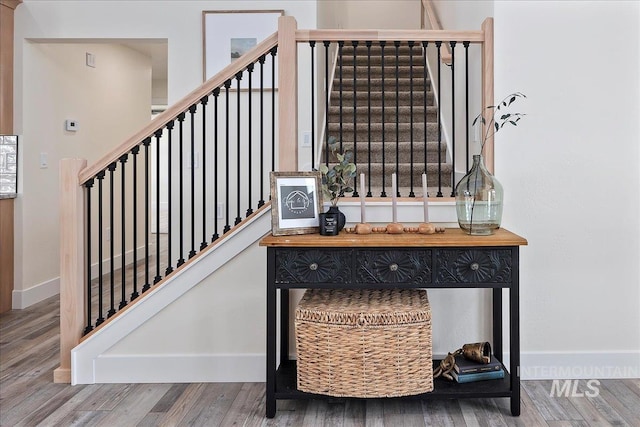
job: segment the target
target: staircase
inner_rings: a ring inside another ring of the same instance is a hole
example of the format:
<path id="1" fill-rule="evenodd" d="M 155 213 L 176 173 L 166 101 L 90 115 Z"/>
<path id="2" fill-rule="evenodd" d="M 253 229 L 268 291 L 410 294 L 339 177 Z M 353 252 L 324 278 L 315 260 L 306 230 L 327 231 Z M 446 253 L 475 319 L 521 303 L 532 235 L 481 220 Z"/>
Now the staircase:
<path id="1" fill-rule="evenodd" d="M 362 162 L 358 172 L 371 177 L 371 192 L 373 197 L 381 196 L 385 192 L 389 197 L 391 185 L 391 174 L 397 170 L 399 191 L 401 196 L 422 195 L 421 176 L 425 169 L 425 150 L 426 146 L 427 176 L 430 197 L 438 195 L 438 179 L 441 179 L 442 195 L 446 197 L 451 194 L 452 167 L 447 155 L 446 143 L 442 139 L 439 145 L 437 108 L 434 94 L 428 74 L 425 70 L 425 62 L 422 47 L 417 45 L 411 50 L 407 44 L 401 44 L 396 57 L 396 47 L 390 42 L 384 49 L 384 75 L 380 45 L 370 47 L 370 53 L 364 43 L 355 47 L 346 45 L 342 47 L 342 55 L 338 54 L 331 92 L 327 135 L 334 136 L 343 142 L 343 150 L 353 149 L 355 140 L 355 163 Z M 371 170 L 367 166 L 369 153 L 371 157 Z M 411 187 L 413 174 L 413 194 Z"/>

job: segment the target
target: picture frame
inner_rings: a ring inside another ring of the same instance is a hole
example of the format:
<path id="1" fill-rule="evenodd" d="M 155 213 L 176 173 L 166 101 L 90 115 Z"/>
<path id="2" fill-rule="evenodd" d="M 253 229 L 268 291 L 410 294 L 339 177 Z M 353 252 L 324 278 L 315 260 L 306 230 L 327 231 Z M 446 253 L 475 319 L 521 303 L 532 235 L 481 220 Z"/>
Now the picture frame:
<path id="1" fill-rule="evenodd" d="M 203 29 L 203 81 L 207 80 L 273 33 L 277 31 L 279 17 L 284 16 L 284 10 L 221 10 L 213 11 L 202 11 Z M 264 82 L 270 82 L 273 76 L 271 64 L 264 66 Z M 240 80 L 240 89 L 248 89 L 248 82 L 246 76 Z M 255 71 L 253 77 L 252 87 L 257 87 L 259 77 Z M 231 89 L 235 91 L 236 87 L 235 81 Z"/>
<path id="2" fill-rule="evenodd" d="M 319 232 L 319 220 L 322 207 L 322 183 L 320 171 L 299 171 L 297 172 L 270 172 L 271 197 L 272 235 L 279 235 L 311 234 Z"/>

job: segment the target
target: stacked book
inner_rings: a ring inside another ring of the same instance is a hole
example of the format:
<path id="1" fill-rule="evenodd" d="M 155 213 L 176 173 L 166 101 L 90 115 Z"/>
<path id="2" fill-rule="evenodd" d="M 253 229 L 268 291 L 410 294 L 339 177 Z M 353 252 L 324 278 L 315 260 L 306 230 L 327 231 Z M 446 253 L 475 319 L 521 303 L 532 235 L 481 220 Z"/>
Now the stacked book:
<path id="1" fill-rule="evenodd" d="M 456 362 L 454 369 L 451 373 L 455 380 L 459 383 L 467 383 L 471 382 L 495 379 L 502 379 L 505 375 L 502 364 L 492 355 L 489 364 L 484 364 L 469 360 L 460 355 L 454 357 Z"/>

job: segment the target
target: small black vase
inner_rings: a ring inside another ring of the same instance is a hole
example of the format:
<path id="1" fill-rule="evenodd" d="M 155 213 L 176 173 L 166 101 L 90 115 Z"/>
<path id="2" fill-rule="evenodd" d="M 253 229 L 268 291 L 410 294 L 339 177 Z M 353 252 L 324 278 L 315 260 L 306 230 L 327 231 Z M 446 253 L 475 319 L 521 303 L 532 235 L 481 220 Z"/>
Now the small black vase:
<path id="1" fill-rule="evenodd" d="M 346 220 L 345 215 L 335 206 L 331 206 L 328 211 L 320 214 L 320 224 L 319 231 L 321 235 L 326 236 L 333 236 L 338 235 L 339 231 L 344 227 Z"/>
<path id="2" fill-rule="evenodd" d="M 338 232 L 342 230 L 344 227 L 346 223 L 346 219 L 345 214 L 341 212 L 337 206 L 330 206 L 327 212 L 327 213 L 336 214 L 338 215 L 338 225 L 337 223 L 338 228 Z"/>

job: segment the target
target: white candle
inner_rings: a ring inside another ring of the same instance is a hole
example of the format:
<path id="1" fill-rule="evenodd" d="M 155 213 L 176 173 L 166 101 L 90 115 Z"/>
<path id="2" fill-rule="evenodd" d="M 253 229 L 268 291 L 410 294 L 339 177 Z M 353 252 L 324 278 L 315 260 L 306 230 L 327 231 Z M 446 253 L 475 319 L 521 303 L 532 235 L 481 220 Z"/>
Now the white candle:
<path id="1" fill-rule="evenodd" d="M 397 182 L 396 173 L 393 173 L 392 176 L 392 222 L 395 223 L 397 222 Z"/>
<path id="2" fill-rule="evenodd" d="M 360 191 L 361 213 L 361 223 L 365 223 L 366 222 L 365 217 L 365 177 L 364 173 L 360 173 Z"/>
<path id="3" fill-rule="evenodd" d="M 427 223 L 429 222 L 428 203 L 427 179 L 426 173 L 423 173 L 422 176 L 423 199 L 424 215 L 424 222 Z"/>

